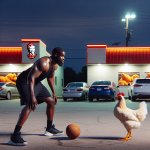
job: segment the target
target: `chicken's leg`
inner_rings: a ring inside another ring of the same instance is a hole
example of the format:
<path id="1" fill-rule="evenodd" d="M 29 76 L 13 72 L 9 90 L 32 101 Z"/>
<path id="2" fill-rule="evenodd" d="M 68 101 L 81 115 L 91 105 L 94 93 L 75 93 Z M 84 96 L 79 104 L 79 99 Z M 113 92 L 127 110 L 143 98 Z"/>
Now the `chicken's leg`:
<path id="1" fill-rule="evenodd" d="M 128 131 L 128 132 L 125 138 L 121 139 L 124 141 L 127 141 L 132 138 L 132 134 L 131 131 Z"/>

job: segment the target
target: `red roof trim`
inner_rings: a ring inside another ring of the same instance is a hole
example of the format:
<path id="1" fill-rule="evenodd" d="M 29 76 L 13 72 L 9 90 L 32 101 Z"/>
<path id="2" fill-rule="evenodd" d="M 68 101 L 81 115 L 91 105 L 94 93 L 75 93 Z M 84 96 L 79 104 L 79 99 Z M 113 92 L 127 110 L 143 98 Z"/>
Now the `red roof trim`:
<path id="1" fill-rule="evenodd" d="M 38 39 L 21 39 L 22 42 L 40 42 L 42 40 Z"/>
<path id="2" fill-rule="evenodd" d="M 20 63 L 18 64 L 22 63 L 22 47 L 0 47 L 0 56 L 1 60 L 0 58 L 0 64 L 5 64 L 12 63 L 16 64 Z"/>
<path id="3" fill-rule="evenodd" d="M 106 48 L 108 46 L 103 44 L 97 45 L 91 44 L 86 46 L 88 47 L 86 48 Z"/>
<path id="4" fill-rule="evenodd" d="M 106 50 L 106 63 L 109 64 L 121 64 L 125 63 L 134 64 L 145 64 L 150 63 L 150 47 L 107 47 Z"/>

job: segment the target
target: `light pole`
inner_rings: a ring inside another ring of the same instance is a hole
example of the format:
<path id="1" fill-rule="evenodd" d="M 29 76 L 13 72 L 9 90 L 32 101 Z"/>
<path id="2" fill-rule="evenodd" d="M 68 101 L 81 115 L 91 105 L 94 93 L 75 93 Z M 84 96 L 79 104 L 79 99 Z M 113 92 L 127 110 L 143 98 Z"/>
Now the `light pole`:
<path id="1" fill-rule="evenodd" d="M 126 39 L 126 46 L 128 46 L 128 43 L 131 37 L 131 34 L 129 28 L 129 20 L 131 20 L 137 17 L 136 16 L 133 12 L 132 14 L 128 13 L 124 16 L 126 17 L 121 20 L 126 22 L 126 28 L 125 26 L 126 33 L 126 37 L 125 35 Z"/>

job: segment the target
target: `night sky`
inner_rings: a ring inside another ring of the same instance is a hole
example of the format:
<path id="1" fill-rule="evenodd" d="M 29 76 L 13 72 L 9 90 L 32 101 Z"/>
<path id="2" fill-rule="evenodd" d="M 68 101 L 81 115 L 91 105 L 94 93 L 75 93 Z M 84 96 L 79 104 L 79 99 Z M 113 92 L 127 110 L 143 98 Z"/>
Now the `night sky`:
<path id="1" fill-rule="evenodd" d="M 150 0 L 84 0 L 17 0 L 0 0 L 0 46 L 21 46 L 21 38 L 38 38 L 42 40 L 47 46 L 47 50 L 50 51 L 57 46 L 64 48 L 66 51 L 66 56 L 65 67 L 72 67 L 75 71 L 80 71 L 83 66 L 86 65 L 86 44 L 106 44 L 110 46 L 116 42 L 121 42 L 120 46 L 125 46 L 125 22 L 120 22 L 127 12 L 134 12 L 136 15 L 136 19 L 129 21 L 129 28 L 132 32 L 132 39 L 129 44 L 131 46 L 150 46 Z"/>

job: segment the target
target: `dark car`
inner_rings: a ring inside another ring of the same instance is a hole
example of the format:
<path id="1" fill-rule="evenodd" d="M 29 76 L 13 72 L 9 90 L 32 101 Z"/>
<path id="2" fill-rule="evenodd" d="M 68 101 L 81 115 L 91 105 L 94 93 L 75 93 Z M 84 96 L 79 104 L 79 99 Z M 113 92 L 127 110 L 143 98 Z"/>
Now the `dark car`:
<path id="1" fill-rule="evenodd" d="M 67 85 L 63 90 L 63 100 L 66 101 L 68 100 L 66 99 L 81 100 L 87 100 L 88 96 L 89 87 L 87 83 L 85 82 L 71 82 L 67 84 Z"/>
<path id="2" fill-rule="evenodd" d="M 98 100 L 100 99 L 109 100 L 113 100 L 114 102 L 115 98 L 119 92 L 119 90 L 115 83 L 111 81 L 99 80 L 101 81 L 95 81 L 91 86 L 89 90 L 88 96 L 89 100 L 89 101 L 93 101 L 94 99 Z"/>
<path id="3" fill-rule="evenodd" d="M 13 97 L 19 97 L 19 95 L 16 85 L 9 82 L 0 82 L 0 97 L 8 99 L 11 99 Z"/>

